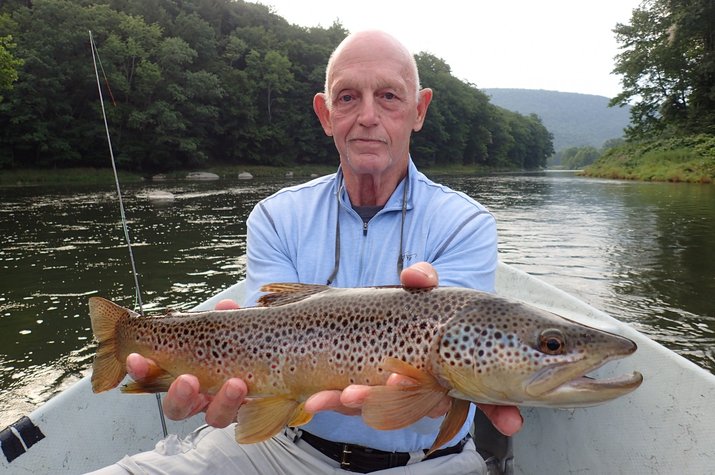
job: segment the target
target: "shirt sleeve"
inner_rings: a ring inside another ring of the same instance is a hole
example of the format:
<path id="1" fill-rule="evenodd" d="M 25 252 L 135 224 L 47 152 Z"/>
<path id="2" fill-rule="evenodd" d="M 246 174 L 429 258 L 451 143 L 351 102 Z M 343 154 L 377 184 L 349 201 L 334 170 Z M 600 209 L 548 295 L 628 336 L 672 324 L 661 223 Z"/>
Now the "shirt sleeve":
<path id="1" fill-rule="evenodd" d="M 246 298 L 242 306 L 253 306 L 261 295 L 260 288 L 266 284 L 278 282 L 298 282 L 298 273 L 290 256 L 288 246 L 280 236 L 275 222 L 268 208 L 260 202 L 250 214 L 247 223 L 247 261 Z"/>

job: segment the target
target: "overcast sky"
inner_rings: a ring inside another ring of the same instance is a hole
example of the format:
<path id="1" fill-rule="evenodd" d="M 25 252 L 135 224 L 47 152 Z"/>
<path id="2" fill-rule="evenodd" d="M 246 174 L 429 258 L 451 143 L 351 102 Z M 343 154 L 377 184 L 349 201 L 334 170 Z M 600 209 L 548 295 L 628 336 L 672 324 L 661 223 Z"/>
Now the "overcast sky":
<path id="1" fill-rule="evenodd" d="M 619 23 L 630 23 L 631 11 L 640 4 L 640 0 L 438 0 L 428 2 L 423 0 L 262 0 L 258 2 L 273 7 L 273 11 L 291 23 L 306 26 L 329 26 L 337 19 L 351 32 L 367 29 L 382 29 L 395 35 L 414 53 L 425 51 L 443 59 L 451 66 L 453 75 L 480 88 L 516 88 L 541 89 L 592 94 L 613 97 L 621 91 L 619 77 L 610 74 L 614 67 L 614 57 L 619 51 L 612 29 Z"/>

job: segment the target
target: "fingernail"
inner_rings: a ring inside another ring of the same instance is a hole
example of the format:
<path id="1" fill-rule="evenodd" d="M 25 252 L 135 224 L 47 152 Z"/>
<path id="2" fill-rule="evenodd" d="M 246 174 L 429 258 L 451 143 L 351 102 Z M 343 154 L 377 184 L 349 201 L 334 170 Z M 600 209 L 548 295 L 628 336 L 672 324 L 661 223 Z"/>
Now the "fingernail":
<path id="1" fill-rule="evenodd" d="M 183 399 L 188 399 L 192 394 L 193 390 L 190 384 L 181 378 L 179 378 L 177 382 L 176 395 Z"/>
<path id="2" fill-rule="evenodd" d="M 241 388 L 239 388 L 237 384 L 232 382 L 229 382 L 226 387 L 225 392 L 226 397 L 232 400 L 237 400 L 243 397 L 243 392 Z"/>
<path id="3" fill-rule="evenodd" d="M 418 263 L 414 265 L 413 264 L 412 268 L 428 278 L 432 278 L 434 277 L 434 273 L 432 271 L 432 267 L 430 266 L 420 264 L 422 263 Z"/>

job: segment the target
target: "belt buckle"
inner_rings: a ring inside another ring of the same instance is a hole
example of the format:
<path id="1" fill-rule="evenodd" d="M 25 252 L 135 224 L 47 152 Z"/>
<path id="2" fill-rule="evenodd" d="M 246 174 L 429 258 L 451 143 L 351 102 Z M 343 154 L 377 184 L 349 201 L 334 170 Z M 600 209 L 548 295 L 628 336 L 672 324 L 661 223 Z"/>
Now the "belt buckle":
<path id="1" fill-rule="evenodd" d="M 349 470 L 350 465 L 349 457 L 352 452 L 350 449 L 350 444 L 342 444 L 342 450 L 340 460 L 340 468 Z"/>

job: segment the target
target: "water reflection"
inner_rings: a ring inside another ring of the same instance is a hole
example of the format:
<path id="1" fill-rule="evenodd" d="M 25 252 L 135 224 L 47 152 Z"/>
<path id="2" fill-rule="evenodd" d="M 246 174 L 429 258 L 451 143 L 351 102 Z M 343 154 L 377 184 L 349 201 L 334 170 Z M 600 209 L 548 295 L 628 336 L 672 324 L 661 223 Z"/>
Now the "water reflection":
<path id="1" fill-rule="evenodd" d="M 711 245 L 715 230 L 715 187 L 698 185 L 646 184 L 580 178 L 554 174 L 523 176 L 510 175 L 474 178 L 438 178 L 443 182 L 475 197 L 492 210 L 498 219 L 501 259 L 548 281 L 627 322 L 699 364 L 715 371 L 715 251 Z M 86 372 L 94 352 L 85 304 L 90 295 L 101 295 L 131 306 L 134 300 L 134 288 L 113 188 L 28 188 L 0 188 L 0 228 L 4 237 L 0 255 L 0 368 L 0 426 L 5 426 Z M 149 184 L 125 186 L 125 202 L 146 309 L 187 309 L 245 276 L 245 219 L 257 201 L 292 181 L 253 182 L 220 181 Z M 158 203 L 148 199 L 153 191 L 171 192 L 175 199 Z"/>
<path id="2" fill-rule="evenodd" d="M 708 186 L 658 183 L 643 183 L 579 178 L 546 173 L 540 176 L 500 177 L 451 181 L 451 185 L 476 197 L 489 206 L 496 215 L 500 234 L 500 251 L 502 260 L 520 267 L 606 311 L 701 365 L 715 371 L 715 276 L 715 249 L 711 246 L 715 235 L 715 187 Z"/>

